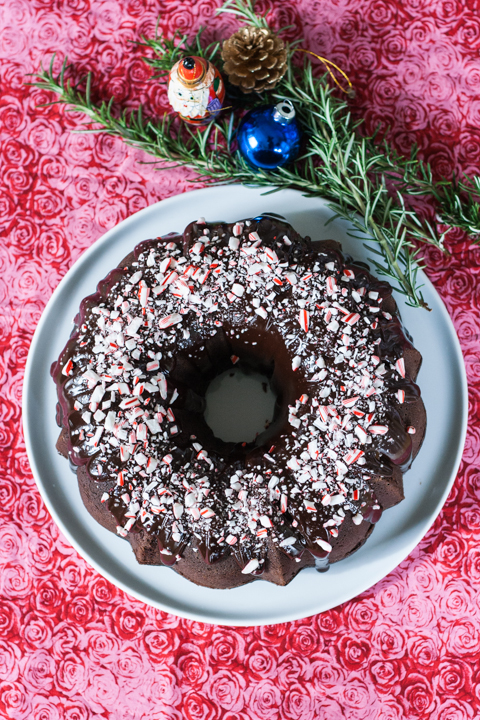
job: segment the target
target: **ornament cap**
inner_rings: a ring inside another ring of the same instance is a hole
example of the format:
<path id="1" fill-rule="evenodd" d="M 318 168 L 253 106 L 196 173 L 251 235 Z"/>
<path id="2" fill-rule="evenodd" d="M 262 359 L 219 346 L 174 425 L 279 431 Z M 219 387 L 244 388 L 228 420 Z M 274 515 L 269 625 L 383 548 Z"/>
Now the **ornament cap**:
<path id="1" fill-rule="evenodd" d="M 209 65 L 208 61 L 202 58 L 194 56 L 189 56 L 182 59 L 178 65 L 178 80 L 188 88 L 193 88 L 200 85 L 204 81 Z"/>
<path id="2" fill-rule="evenodd" d="M 273 114 L 275 120 L 280 122 L 283 124 L 288 124 L 294 120 L 296 116 L 295 110 L 293 105 L 291 101 L 287 100 L 283 100 L 275 106 Z"/>

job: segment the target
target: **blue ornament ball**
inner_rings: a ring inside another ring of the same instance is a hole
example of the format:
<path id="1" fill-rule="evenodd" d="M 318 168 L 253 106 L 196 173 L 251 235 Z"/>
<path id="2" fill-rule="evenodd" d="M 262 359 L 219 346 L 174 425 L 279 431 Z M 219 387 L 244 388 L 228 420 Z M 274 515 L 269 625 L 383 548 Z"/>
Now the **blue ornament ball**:
<path id="1" fill-rule="evenodd" d="M 256 169 L 273 170 L 289 163 L 295 159 L 300 149 L 301 132 L 295 114 L 293 104 L 285 99 L 276 105 L 263 106 L 250 111 L 245 115 L 240 124 L 237 136 L 239 151 L 248 164 Z"/>

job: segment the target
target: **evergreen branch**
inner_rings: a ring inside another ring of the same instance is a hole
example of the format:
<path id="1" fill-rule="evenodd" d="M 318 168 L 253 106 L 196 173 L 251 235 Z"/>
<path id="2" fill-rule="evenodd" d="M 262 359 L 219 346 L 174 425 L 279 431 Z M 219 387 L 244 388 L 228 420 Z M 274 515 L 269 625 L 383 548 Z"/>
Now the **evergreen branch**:
<path id="1" fill-rule="evenodd" d="M 218 182 L 239 182 L 264 187 L 273 185 L 279 188 L 295 187 L 309 195 L 321 195 L 331 201 L 331 207 L 339 216 L 350 220 L 353 225 L 377 242 L 386 261 L 387 269 L 379 268 L 383 274 L 396 281 L 400 289 L 414 306 L 424 305 L 421 295 L 412 282 L 414 276 L 410 270 L 411 244 L 400 231 L 400 227 L 408 221 L 414 212 L 403 209 L 400 215 L 392 207 L 389 213 L 384 210 L 389 197 L 383 181 L 373 203 L 371 198 L 372 184 L 369 175 L 373 160 L 367 157 L 364 138 L 358 141 L 351 134 L 347 134 L 339 116 L 341 107 L 321 81 L 312 79 L 310 64 L 306 64 L 304 81 L 299 87 L 296 83 L 279 88 L 282 97 L 290 95 L 298 107 L 299 94 L 303 101 L 307 99 L 301 87 L 310 87 L 313 91 L 310 103 L 316 103 L 312 113 L 316 130 L 321 129 L 322 133 L 308 138 L 306 155 L 289 168 L 279 168 L 276 172 L 253 171 L 238 153 L 232 154 L 228 151 L 229 122 L 218 121 L 209 125 L 206 131 L 199 132 L 182 125 L 171 116 L 165 116 L 159 126 L 144 120 L 140 108 L 136 113 L 113 115 L 113 101 L 95 106 L 90 99 L 91 77 L 87 77 L 86 88 L 83 94 L 78 86 L 65 81 L 66 62 L 58 77 L 53 76 L 53 58 L 49 70 L 40 73 L 35 85 L 55 92 L 60 96 L 59 103 L 66 105 L 67 109 L 84 112 L 89 118 L 89 123 L 102 126 L 85 130 L 95 132 L 103 131 L 121 137 L 128 144 L 142 149 L 164 163 L 164 167 L 186 166 L 196 170 L 201 179 L 212 178 Z M 343 144 L 347 140 L 347 154 L 342 156 Z M 309 111 L 306 107 L 299 111 L 307 116 Z M 212 146 L 210 139 L 214 133 L 216 138 Z M 320 158 L 320 164 L 314 163 L 314 158 Z M 396 248 L 395 242 L 401 246 L 401 252 Z M 357 215 L 358 211 L 363 215 L 362 221 Z M 422 239 L 429 240 L 417 230 Z"/>
<path id="2" fill-rule="evenodd" d="M 302 69 L 292 64 L 293 49 L 289 46 L 287 72 L 273 94 L 274 101 L 289 99 L 294 105 L 305 135 L 304 153 L 295 163 L 270 172 L 252 169 L 238 152 L 231 153 L 231 144 L 235 131 L 235 116 L 232 111 L 227 119 L 218 119 L 203 129 L 191 128 L 172 115 L 166 115 L 157 123 L 143 118 L 141 105 L 137 112 L 116 114 L 113 102 L 94 104 L 90 96 L 91 76 L 87 76 L 84 87 L 65 80 L 66 61 L 57 77 L 53 72 L 53 58 L 48 70 L 41 70 L 32 84 L 58 94 L 58 102 L 70 110 L 84 112 L 89 119 L 84 132 L 103 132 L 120 137 L 128 144 L 141 149 L 152 156 L 159 169 L 186 166 L 196 171 L 199 180 L 212 180 L 217 183 L 239 182 L 265 188 L 267 193 L 283 188 L 297 188 L 305 195 L 326 197 L 335 217 L 347 218 L 361 235 L 353 234 L 365 242 L 370 252 L 381 257 L 383 262 L 371 258 L 378 272 L 388 277 L 415 307 L 426 307 L 417 279 L 419 254 L 418 243 L 427 243 L 443 248 L 443 241 L 428 222 L 420 219 L 413 209 L 405 205 L 404 196 L 410 194 L 430 194 L 436 199 L 449 223 L 476 233 L 480 225 L 480 209 L 475 199 L 480 193 L 480 180 L 466 178 L 468 184 L 444 181 L 434 184 L 429 166 L 419 161 L 414 150 L 410 158 L 401 157 L 385 143 L 379 146 L 374 137 L 361 137 L 357 131 L 360 123 L 352 119 L 346 102 L 337 98 L 327 86 L 325 77 L 315 78 L 310 63 L 306 58 Z M 202 28 L 192 41 L 177 32 L 170 41 L 156 34 L 153 40 L 144 39 L 140 44 L 153 50 L 156 57 L 146 60 L 163 75 L 184 54 L 201 55 L 221 66 L 218 42 L 203 48 L 200 43 Z M 266 19 L 254 14 L 252 0 L 228 0 L 220 11 L 232 13 L 248 23 L 266 28 Z M 253 105 L 265 104 L 261 96 L 253 96 Z M 466 203 L 461 202 L 458 189 L 466 195 Z"/>
<path id="3" fill-rule="evenodd" d="M 442 184 L 441 194 L 435 191 L 434 195 L 441 209 L 438 216 L 439 222 L 461 229 L 472 236 L 474 244 L 480 244 L 480 176 L 471 177 L 464 173 L 465 181 L 457 181 L 454 176 L 452 184 L 446 181 Z"/>
<path id="4" fill-rule="evenodd" d="M 149 48 L 153 50 L 155 54 L 154 58 L 144 56 L 143 60 L 152 67 L 159 71 L 152 79 L 166 76 L 176 62 L 186 55 L 193 55 L 207 58 L 214 63 L 218 62 L 220 47 L 220 42 L 214 42 L 203 48 L 200 40 L 205 28 L 200 27 L 193 42 L 189 42 L 187 34 L 182 34 L 177 29 L 171 40 L 158 36 L 158 25 L 155 38 L 151 39 L 142 36 L 142 42 L 136 43 L 140 46 Z"/>
<path id="5" fill-rule="evenodd" d="M 405 159 L 384 143 L 385 155 L 385 160 L 390 167 L 385 169 L 388 176 L 395 180 L 400 182 L 399 187 L 411 195 L 431 195 L 435 200 L 438 207 L 437 221 L 442 224 L 461 229 L 471 236 L 475 244 L 480 244 L 480 177 L 464 174 L 465 181 L 458 181 L 454 175 L 451 180 L 445 179 L 434 182 L 430 166 L 416 157 L 416 148 L 413 148 L 411 159 Z M 403 175 L 399 177 L 398 170 L 403 170 Z"/>
<path id="6" fill-rule="evenodd" d="M 225 13 L 231 14 L 252 26 L 260 28 L 270 28 L 265 18 L 269 11 L 268 11 L 263 15 L 256 14 L 254 7 L 255 3 L 254 0 L 226 0 L 221 8 L 216 11 L 217 15 Z"/>

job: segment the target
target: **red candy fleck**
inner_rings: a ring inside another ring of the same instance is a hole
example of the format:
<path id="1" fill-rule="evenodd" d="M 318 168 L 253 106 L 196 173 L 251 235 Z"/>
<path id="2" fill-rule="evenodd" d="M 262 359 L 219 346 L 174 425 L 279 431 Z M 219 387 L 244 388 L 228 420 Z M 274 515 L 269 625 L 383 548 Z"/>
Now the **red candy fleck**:
<path id="1" fill-rule="evenodd" d="M 302 328 L 304 332 L 308 332 L 309 326 L 309 314 L 305 309 L 301 309 L 299 315 L 299 323 Z"/>
<path id="2" fill-rule="evenodd" d="M 73 362 L 70 358 L 63 368 L 62 373 L 63 374 L 67 376 L 69 376 L 71 374 L 73 367 Z"/>
<path id="3" fill-rule="evenodd" d="M 342 400 L 342 405 L 343 405 L 348 408 L 353 407 L 358 400 L 360 396 L 356 396 Z"/>
<path id="4" fill-rule="evenodd" d="M 350 450 L 343 458 L 344 462 L 348 465 L 350 465 L 358 461 L 363 454 L 364 456 L 364 452 L 360 450 Z"/>
<path id="5" fill-rule="evenodd" d="M 342 318 L 345 323 L 351 326 L 353 326 L 360 319 L 360 315 L 357 313 L 351 313 L 347 315 L 346 315 Z"/>
<path id="6" fill-rule="evenodd" d="M 388 431 L 388 426 L 380 425 L 373 425 L 369 427 L 369 432 L 375 435 L 385 435 Z"/>
<path id="7" fill-rule="evenodd" d="M 169 327 L 182 321 L 182 316 L 178 313 L 174 313 L 163 318 L 158 321 L 158 325 L 161 329 L 165 329 Z"/>
<path id="8" fill-rule="evenodd" d="M 399 374 L 400 374 L 402 378 L 405 378 L 406 374 L 405 369 L 405 365 L 404 358 L 400 358 L 395 362 L 395 367 Z"/>

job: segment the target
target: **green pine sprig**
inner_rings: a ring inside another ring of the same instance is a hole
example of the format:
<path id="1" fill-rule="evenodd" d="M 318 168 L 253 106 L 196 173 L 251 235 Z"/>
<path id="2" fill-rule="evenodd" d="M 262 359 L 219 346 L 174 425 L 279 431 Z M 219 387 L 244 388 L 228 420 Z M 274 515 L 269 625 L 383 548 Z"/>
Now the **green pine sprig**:
<path id="1" fill-rule="evenodd" d="M 226 13 L 231 14 L 247 24 L 256 27 L 269 29 L 269 25 L 265 17 L 269 14 L 269 10 L 262 15 L 255 12 L 255 4 L 254 0 L 226 0 L 220 9 L 218 9 L 216 13 L 217 15 Z M 278 30 L 277 32 L 282 32 L 282 30 Z"/>
<path id="2" fill-rule="evenodd" d="M 152 77 L 152 79 L 163 78 L 168 74 L 173 65 L 183 57 L 189 55 L 193 55 L 207 58 L 214 64 L 219 63 L 220 49 L 220 42 L 214 42 L 209 44 L 204 47 L 201 41 L 205 28 L 201 27 L 194 37 L 193 42 L 189 42 L 188 36 L 176 30 L 171 40 L 158 34 L 158 22 L 154 39 L 142 36 L 142 41 L 135 44 L 143 47 L 150 48 L 154 52 L 154 57 L 144 57 L 143 60 L 157 71 Z"/>
<path id="3" fill-rule="evenodd" d="M 237 182 L 266 188 L 266 193 L 283 188 L 296 188 L 308 195 L 326 197 L 335 215 L 350 221 L 364 242 L 366 233 L 373 263 L 379 274 L 385 275 L 406 297 L 409 304 L 416 307 L 426 307 L 418 281 L 418 270 L 422 263 L 419 255 L 422 242 L 443 248 L 443 236 L 426 220 L 421 218 L 405 200 L 410 195 L 432 195 L 438 204 L 440 222 L 462 228 L 475 235 L 480 231 L 480 209 L 477 199 L 480 194 L 480 179 L 433 183 L 431 168 L 418 159 L 414 151 L 409 159 L 400 156 L 386 143 L 377 143 L 375 137 L 362 137 L 358 130 L 359 122 L 353 121 L 346 101 L 338 98 L 327 83 L 327 76 L 316 78 L 308 58 L 300 68 L 293 63 L 294 47 L 288 50 L 288 67 L 286 75 L 269 97 L 248 96 L 250 106 L 288 99 L 293 103 L 305 135 L 304 153 L 295 163 L 271 172 L 253 170 L 231 146 L 239 119 L 233 111 L 202 129 L 192 128 L 167 113 L 160 122 L 144 118 L 141 104 L 136 112 L 117 112 L 112 102 L 93 103 L 91 95 L 91 75 L 87 76 L 85 83 L 75 84 L 66 79 L 66 60 L 58 76 L 53 73 L 53 58 L 47 71 L 42 69 L 31 84 L 56 93 L 60 98 L 54 102 L 65 105 L 67 110 L 84 112 L 89 118 L 83 132 L 103 132 L 120 137 L 128 144 L 140 148 L 152 156 L 160 169 L 182 166 L 194 169 L 201 181 L 210 180 L 219 183 Z M 201 45 L 201 28 L 191 43 L 186 35 L 177 34 L 170 40 L 157 33 L 153 41 L 143 38 L 140 44 L 153 50 L 155 57 L 146 59 L 159 75 L 165 75 L 175 61 L 188 54 L 202 55 L 222 68 L 219 44 Z M 228 0 L 220 11 L 232 13 L 244 22 L 262 27 L 268 26 L 265 16 L 255 16 L 252 0 Z"/>
<path id="4" fill-rule="evenodd" d="M 444 181 L 433 188 L 433 194 L 440 208 L 438 216 L 438 221 L 448 226 L 459 228 L 471 236 L 474 244 L 480 244 L 480 177 L 464 174 L 464 180 L 457 180 L 455 175 L 451 181 Z"/>

